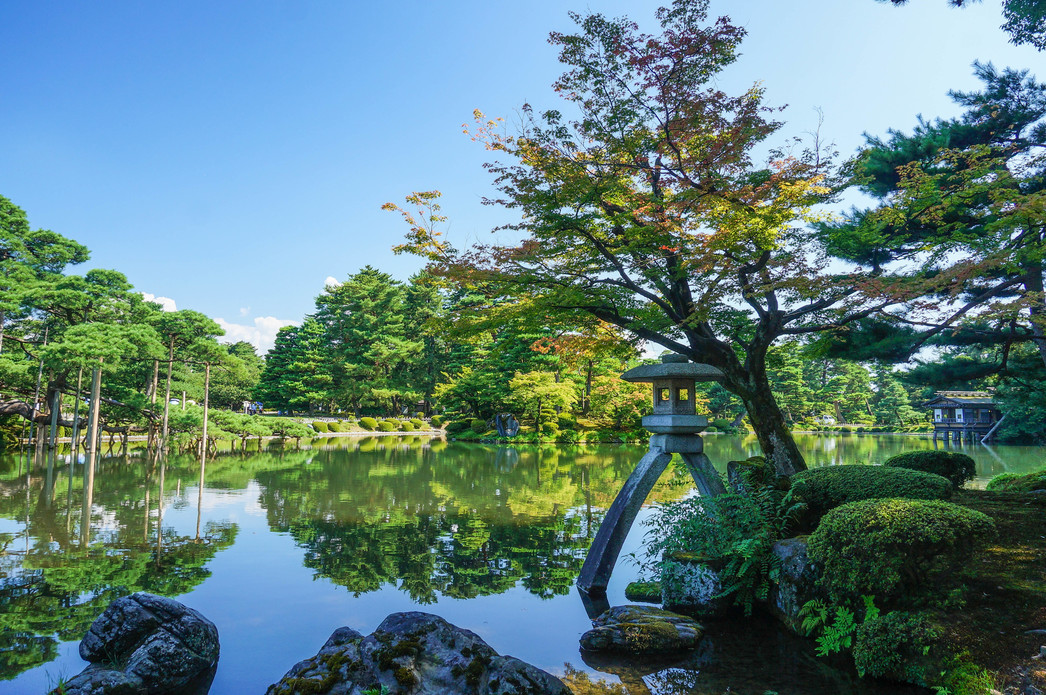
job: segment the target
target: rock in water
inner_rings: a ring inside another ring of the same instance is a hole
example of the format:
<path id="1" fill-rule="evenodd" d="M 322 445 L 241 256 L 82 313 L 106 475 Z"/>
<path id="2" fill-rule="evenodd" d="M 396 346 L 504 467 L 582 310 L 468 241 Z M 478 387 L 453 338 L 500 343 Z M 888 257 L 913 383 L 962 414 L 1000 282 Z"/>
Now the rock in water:
<path id="1" fill-rule="evenodd" d="M 500 656 L 478 636 L 470 631 L 456 627 L 438 616 L 420 612 L 390 614 L 373 633 L 365 637 L 350 628 L 341 628 L 333 633 L 318 654 L 297 664 L 277 683 L 268 688 L 267 695 L 323 694 L 336 695 L 360 695 L 365 690 L 378 690 L 386 686 L 390 695 L 570 695 L 570 691 L 558 678 L 511 656 Z"/>
<path id="2" fill-rule="evenodd" d="M 692 649 L 696 647 L 703 634 L 703 627 L 688 617 L 653 607 L 628 605 L 613 607 L 593 621 L 593 629 L 583 634 L 580 640 L 582 649 L 590 651 L 608 651 L 638 653 L 660 653 Z"/>
<path id="3" fill-rule="evenodd" d="M 811 600 L 824 598 L 823 592 L 818 589 L 817 582 L 820 577 L 820 570 L 809 557 L 806 536 L 778 541 L 774 544 L 772 552 L 779 562 L 780 569 L 777 580 L 772 584 L 768 599 L 768 606 L 771 613 L 793 632 L 801 636 L 806 636 L 801 628 L 802 620 L 800 613 L 805 603 Z"/>
<path id="4" fill-rule="evenodd" d="M 204 681 L 203 693 L 210 681 L 219 656 L 219 641 L 216 627 L 200 613 L 174 600 L 146 593 L 136 593 L 116 600 L 93 623 L 80 644 L 80 656 L 92 664 L 65 684 L 62 692 L 68 695 L 156 695 L 193 690 L 193 685 Z"/>

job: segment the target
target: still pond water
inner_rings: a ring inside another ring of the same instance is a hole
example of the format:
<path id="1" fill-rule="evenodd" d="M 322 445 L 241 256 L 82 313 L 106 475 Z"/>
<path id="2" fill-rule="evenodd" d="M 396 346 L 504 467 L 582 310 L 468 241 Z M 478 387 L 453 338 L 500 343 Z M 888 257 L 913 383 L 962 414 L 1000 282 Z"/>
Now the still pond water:
<path id="1" fill-rule="evenodd" d="M 494 648 L 561 675 L 568 666 L 610 683 L 623 682 L 629 695 L 691 693 L 701 695 L 831 693 L 874 695 L 902 692 L 894 685 L 858 681 L 852 672 L 817 660 L 809 646 L 768 624 L 714 624 L 701 649 L 681 662 L 630 664 L 581 655 L 577 639 L 591 624 L 573 583 L 604 511 L 644 450 L 638 446 L 511 448 L 410 437 L 314 440 L 309 450 L 273 449 L 209 460 L 202 489 L 198 461 L 173 457 L 162 467 L 139 456 L 103 458 L 89 500 L 84 489 L 82 467 L 59 455 L 50 482 L 44 462 L 28 468 L 24 459 L 0 457 L 0 694 L 41 693 L 84 668 L 76 647 L 90 623 L 114 598 L 137 590 L 172 596 L 203 613 L 218 625 L 223 651 L 210 693 L 262 693 L 297 661 L 315 653 L 334 629 L 345 624 L 368 634 L 392 611 L 426 610 L 479 634 Z M 933 447 L 928 438 L 896 436 L 797 437 L 810 465 L 876 463 L 899 451 Z M 1000 472 L 1022 472 L 1042 466 L 1043 449 L 1029 447 L 965 447 L 978 463 L 977 487 Z M 718 467 L 759 452 L 754 437 L 706 436 L 706 451 Z M 691 492 L 686 477 L 671 467 L 651 496 L 653 501 L 677 499 Z M 623 558 L 607 591 L 611 605 L 625 603 L 624 586 L 636 577 L 636 567 Z M 638 549 L 645 529 L 636 524 L 623 553 Z"/>

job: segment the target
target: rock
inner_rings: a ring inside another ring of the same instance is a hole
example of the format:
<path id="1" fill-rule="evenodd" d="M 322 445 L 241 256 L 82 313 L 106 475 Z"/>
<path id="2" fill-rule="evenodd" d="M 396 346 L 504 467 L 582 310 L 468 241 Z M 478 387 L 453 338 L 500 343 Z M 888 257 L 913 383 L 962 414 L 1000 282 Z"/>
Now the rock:
<path id="1" fill-rule="evenodd" d="M 593 621 L 593 629 L 583 634 L 580 640 L 582 650 L 625 652 L 650 654 L 695 649 L 703 634 L 703 627 L 691 618 L 664 610 L 646 606 L 629 606 L 613 607 Z"/>
<path id="2" fill-rule="evenodd" d="M 662 599 L 661 590 L 661 584 L 658 582 L 630 582 L 625 589 L 625 596 L 627 600 L 637 602 L 656 603 L 660 604 Z"/>
<path id="3" fill-rule="evenodd" d="M 815 585 L 821 573 L 808 555 L 806 536 L 779 541 L 773 545 L 772 553 L 780 563 L 780 571 L 777 581 L 772 584 L 768 599 L 768 607 L 771 613 L 787 627 L 797 634 L 802 635 L 801 628 L 802 620 L 799 616 L 799 612 L 807 601 L 823 597 Z"/>
<path id="4" fill-rule="evenodd" d="M 217 628 L 200 613 L 174 600 L 146 593 L 136 593 L 116 600 L 93 623 L 80 644 L 80 656 L 92 663 L 82 672 L 65 683 L 63 691 L 66 695 L 159 695 L 165 693 L 193 691 L 199 685 L 205 693 L 220 654 Z"/>
<path id="5" fill-rule="evenodd" d="M 721 590 L 719 575 L 723 561 L 696 556 L 688 553 L 671 553 L 664 556 L 661 569 L 662 599 L 663 607 L 667 610 L 703 618 L 717 617 L 726 613 L 730 605 L 730 599 L 718 596 Z"/>
<path id="6" fill-rule="evenodd" d="M 365 637 L 350 628 L 341 628 L 333 634 L 317 655 L 296 664 L 280 681 L 268 687 L 267 695 L 290 695 L 298 693 L 341 695 L 361 695 L 364 690 L 380 690 L 384 685 L 390 694 L 431 695 L 494 695 L 571 695 L 565 685 L 552 675 L 513 657 L 499 655 L 478 636 L 470 631 L 456 627 L 438 616 L 419 612 L 390 614 L 373 633 Z"/>

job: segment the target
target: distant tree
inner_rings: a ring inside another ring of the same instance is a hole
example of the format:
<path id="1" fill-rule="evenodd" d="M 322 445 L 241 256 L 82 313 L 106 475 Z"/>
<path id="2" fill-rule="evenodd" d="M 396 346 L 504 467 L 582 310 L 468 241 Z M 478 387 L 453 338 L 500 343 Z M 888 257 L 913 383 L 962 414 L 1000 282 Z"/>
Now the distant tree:
<path id="1" fill-rule="evenodd" d="M 365 405 L 399 413 L 403 405 L 412 405 L 421 394 L 408 379 L 404 367 L 421 353 L 424 344 L 419 335 L 407 333 L 406 292 L 404 285 L 385 273 L 367 266 L 339 285 L 327 287 L 316 300 L 317 311 L 315 318 L 323 327 L 334 363 L 332 388 L 336 399 L 349 405 L 358 413 Z"/>
<path id="2" fill-rule="evenodd" d="M 273 347 L 268 354 L 254 396 L 268 407 L 284 411 L 313 411 L 322 406 L 329 406 L 333 401 L 333 380 L 324 327 L 314 317 L 306 317 L 301 326 L 284 326 L 279 329 Z"/>
<path id="3" fill-rule="evenodd" d="M 554 374 L 546 372 L 531 372 L 529 373 L 517 373 L 509 383 L 513 399 L 518 402 L 523 411 L 531 414 L 534 418 L 536 432 L 541 433 L 558 430 L 558 426 L 553 424 L 557 408 L 568 408 L 574 404 L 576 397 L 573 384 L 557 381 Z"/>

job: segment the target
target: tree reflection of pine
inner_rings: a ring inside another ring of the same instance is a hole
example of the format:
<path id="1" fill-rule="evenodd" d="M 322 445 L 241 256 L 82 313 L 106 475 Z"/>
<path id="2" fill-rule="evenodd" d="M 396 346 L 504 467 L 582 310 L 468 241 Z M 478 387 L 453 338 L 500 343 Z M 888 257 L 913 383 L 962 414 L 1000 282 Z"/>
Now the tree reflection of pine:
<path id="1" fill-rule="evenodd" d="M 205 566 L 219 551 L 232 545 L 238 532 L 235 524 L 207 523 L 199 541 L 166 528 L 160 534 L 150 533 L 150 505 L 140 504 L 155 485 L 149 462 L 122 458 L 102 459 L 91 495 L 86 493 L 82 465 L 53 466 L 49 486 L 45 465 L 36 466 L 23 476 L 0 476 L 0 517 L 18 519 L 26 524 L 20 535 L 27 544 L 19 554 L 0 554 L 0 679 L 8 679 L 55 658 L 59 642 L 81 639 L 93 620 L 116 598 L 141 590 L 172 597 L 188 592 L 211 575 Z M 107 520 L 103 529 L 92 529 L 83 522 L 100 506 Z M 58 484 L 62 474 L 67 477 L 66 485 Z"/>

